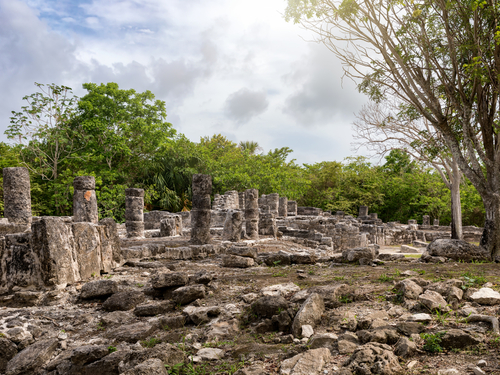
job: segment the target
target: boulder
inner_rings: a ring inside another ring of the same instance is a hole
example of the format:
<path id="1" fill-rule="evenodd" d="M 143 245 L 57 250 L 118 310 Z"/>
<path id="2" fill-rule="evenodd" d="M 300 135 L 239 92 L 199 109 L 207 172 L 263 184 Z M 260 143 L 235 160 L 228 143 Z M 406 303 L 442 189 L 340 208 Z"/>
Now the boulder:
<path id="1" fill-rule="evenodd" d="M 172 299 L 178 304 L 183 305 L 188 304 L 196 300 L 205 298 L 206 289 L 205 285 L 201 284 L 197 284 L 195 285 L 191 285 L 185 286 L 178 288 L 172 292 Z"/>
<path id="2" fill-rule="evenodd" d="M 106 333 L 106 337 L 118 341 L 125 341 L 131 343 L 135 343 L 140 340 L 143 340 L 150 336 L 155 330 L 154 326 L 150 324 L 142 322 L 128 325 L 123 325 L 117 328 Z"/>
<path id="3" fill-rule="evenodd" d="M 82 366 L 94 362 L 100 359 L 109 354 L 109 350 L 107 346 L 103 345 L 88 345 L 86 346 L 77 347 L 73 350 L 71 354 L 71 361 L 73 365 Z"/>
<path id="4" fill-rule="evenodd" d="M 461 349 L 478 344 L 482 341 L 467 333 L 459 329 L 450 329 L 445 331 L 443 336 L 441 337 L 441 341 L 440 345 L 446 349 Z"/>
<path id="5" fill-rule="evenodd" d="M 228 254 L 243 257 L 248 257 L 256 259 L 258 254 L 258 250 L 257 247 L 243 246 L 231 246 L 227 251 Z"/>
<path id="6" fill-rule="evenodd" d="M 102 306 L 104 310 L 111 311 L 125 311 L 130 310 L 134 308 L 145 300 L 145 295 L 141 292 L 133 290 L 119 292 L 114 294 L 105 301 Z"/>
<path id="7" fill-rule="evenodd" d="M 281 363 L 280 374 L 285 375 L 308 375 L 319 374 L 329 360 L 331 356 L 330 350 L 326 348 L 320 348 L 316 349 L 312 349 L 285 360 Z"/>
<path id="8" fill-rule="evenodd" d="M 308 298 L 301 307 L 297 313 L 294 319 L 292 326 L 292 332 L 295 337 L 300 337 L 302 333 L 301 330 L 303 325 L 309 324 L 314 328 L 321 319 L 321 317 L 324 312 L 325 308 L 324 304 L 323 299 L 319 294 L 313 292 Z"/>
<path id="9" fill-rule="evenodd" d="M 97 298 L 107 297 L 113 294 L 118 292 L 118 285 L 116 281 L 107 279 L 103 280 L 92 281 L 88 282 L 82 286 L 80 297 L 84 299 Z"/>
<path id="10" fill-rule="evenodd" d="M 324 348 L 329 348 L 331 351 L 338 339 L 338 336 L 332 333 L 323 333 L 321 334 L 316 334 L 312 336 L 310 340 L 308 345 L 309 345 L 311 349 Z"/>
<path id="11" fill-rule="evenodd" d="M 415 342 L 411 341 L 406 337 L 401 337 L 396 344 L 394 351 L 394 354 L 404 359 L 407 359 L 415 354 L 417 350 L 417 346 L 416 346 Z"/>
<path id="12" fill-rule="evenodd" d="M 371 261 L 375 259 L 380 252 L 373 247 L 361 247 L 359 248 L 350 249 L 342 251 L 342 256 L 345 261 L 350 262 L 359 262 L 359 260 L 364 258 Z"/>
<path id="13" fill-rule="evenodd" d="M 469 299 L 474 302 L 484 305 L 495 305 L 500 304 L 500 293 L 497 292 L 490 288 L 481 288 L 470 296 Z"/>
<path id="14" fill-rule="evenodd" d="M 351 357 L 343 364 L 355 374 L 367 374 L 390 375 L 403 374 L 403 370 L 395 354 L 392 352 L 391 347 L 385 344 L 375 343 L 370 343 L 365 345 L 358 347 L 351 356 Z"/>
<path id="15" fill-rule="evenodd" d="M 417 299 L 419 295 L 423 293 L 423 288 L 421 287 L 413 281 L 409 279 L 404 279 L 399 282 L 395 285 L 395 289 L 403 293 L 404 297 L 407 299 L 413 299 L 413 300 Z"/>
<path id="16" fill-rule="evenodd" d="M 0 337 L 0 373 L 4 373 L 6 369 L 7 365 L 8 362 L 18 353 L 17 346 L 11 341 L 10 340 L 3 337 Z"/>
<path id="17" fill-rule="evenodd" d="M 223 267 L 234 268 L 246 268 L 251 267 L 253 266 L 255 262 L 253 258 L 239 256 L 233 255 L 224 255 L 222 259 L 223 261 Z"/>
<path id="18" fill-rule="evenodd" d="M 8 375 L 25 375 L 37 373 L 38 370 L 51 358 L 58 346 L 58 340 L 54 338 L 50 339 L 41 340 L 27 347 L 16 355 L 8 362 L 5 374 Z"/>
<path id="19" fill-rule="evenodd" d="M 288 309 L 289 305 L 288 301 L 284 298 L 279 295 L 277 296 L 265 296 L 260 298 L 252 304 L 252 310 L 257 316 L 267 318 L 271 318 L 275 315 L 279 315 L 281 311 Z"/>
<path id="20" fill-rule="evenodd" d="M 204 307 L 187 306 L 183 311 L 189 318 L 194 324 L 198 325 L 202 323 L 207 323 L 213 318 L 220 314 L 220 308 L 216 306 Z"/>
<path id="21" fill-rule="evenodd" d="M 139 364 L 133 368 L 126 371 L 121 374 L 125 375 L 168 375 L 168 372 L 165 367 L 161 360 L 156 358 L 151 358 Z"/>
<path id="22" fill-rule="evenodd" d="M 156 289 L 178 286 L 183 286 L 187 284 L 189 280 L 188 274 L 181 272 L 173 272 L 171 273 L 161 273 L 157 275 L 151 279 L 152 287 Z"/>
<path id="23" fill-rule="evenodd" d="M 261 291 L 262 295 L 267 296 L 275 296 L 280 295 L 284 297 L 286 297 L 300 290 L 299 286 L 291 282 L 290 283 L 284 284 L 277 284 L 262 288 Z"/>
<path id="24" fill-rule="evenodd" d="M 460 260 L 469 262 L 473 260 L 490 260 L 490 254 L 482 247 L 471 244 L 463 240 L 451 239 L 436 239 L 427 246 L 427 253 L 431 256 L 443 257 L 452 259 L 456 261 Z"/>
<path id="25" fill-rule="evenodd" d="M 431 311 L 438 310 L 444 312 L 450 311 L 450 309 L 447 305 L 447 303 L 444 299 L 439 293 L 429 290 L 422 294 L 418 298 L 419 302 L 420 302 Z"/>

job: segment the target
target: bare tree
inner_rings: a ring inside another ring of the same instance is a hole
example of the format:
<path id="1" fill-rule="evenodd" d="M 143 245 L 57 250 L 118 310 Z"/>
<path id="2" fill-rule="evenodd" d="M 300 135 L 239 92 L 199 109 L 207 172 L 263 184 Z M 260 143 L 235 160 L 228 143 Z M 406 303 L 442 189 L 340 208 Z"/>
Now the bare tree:
<path id="1" fill-rule="evenodd" d="M 363 107 L 357 115 L 357 119 L 353 124 L 354 129 L 358 147 L 363 146 L 377 155 L 384 155 L 395 149 L 400 149 L 404 150 L 415 159 L 432 165 L 439 174 L 447 187 L 451 191 L 452 239 L 463 239 L 461 203 L 460 196 L 460 183 L 462 179 L 462 173 L 441 136 L 425 118 L 412 116 L 394 101 L 385 101 L 381 103 L 371 102 Z"/>
<path id="2" fill-rule="evenodd" d="M 304 27 L 314 32 L 317 40 L 327 46 L 343 63 L 345 74 L 358 82 L 358 88 L 375 100 L 382 100 L 389 95 L 395 97 L 412 107 L 429 122 L 445 143 L 460 169 L 476 188 L 483 201 L 486 215 L 485 228 L 480 242 L 489 252 L 494 259 L 500 259 L 500 119 L 498 115 L 500 104 L 500 27 L 500 4 L 495 0 L 488 0 L 467 2 L 455 0 L 289 0 L 285 18 L 301 23 Z"/>

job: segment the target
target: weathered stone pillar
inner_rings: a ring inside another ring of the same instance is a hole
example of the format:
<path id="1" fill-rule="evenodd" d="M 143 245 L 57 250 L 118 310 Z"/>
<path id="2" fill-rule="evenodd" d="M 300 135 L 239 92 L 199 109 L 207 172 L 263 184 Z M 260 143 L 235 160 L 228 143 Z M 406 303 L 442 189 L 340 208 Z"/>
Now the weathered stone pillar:
<path id="1" fill-rule="evenodd" d="M 9 223 L 30 225 L 32 220 L 31 207 L 30 178 L 28 169 L 23 167 L 7 167 L 3 169 L 3 183 L 4 205 L 4 216 L 8 219 Z"/>
<path id="2" fill-rule="evenodd" d="M 266 196 L 267 205 L 269 208 L 270 212 L 276 216 L 278 216 L 279 212 L 279 194 L 275 193 L 273 193 Z"/>
<path id="3" fill-rule="evenodd" d="M 433 222 L 434 227 L 435 226 L 439 226 L 439 219 L 434 219 Z"/>
<path id="4" fill-rule="evenodd" d="M 95 190 L 95 178 L 92 176 L 80 176 L 74 178 L 73 184 L 74 188 L 73 201 L 73 222 L 90 222 L 96 224 L 98 223 L 98 217 L 97 202 Z"/>
<path id="5" fill-rule="evenodd" d="M 375 220 L 379 219 L 378 218 L 378 214 L 376 213 L 370 213 L 370 219 Z"/>
<path id="6" fill-rule="evenodd" d="M 413 225 L 417 224 L 417 221 L 413 219 L 409 219 L 411 220 L 408 220 L 408 225 Z"/>
<path id="7" fill-rule="evenodd" d="M 131 238 L 134 237 L 144 237 L 144 217 L 143 213 L 144 203 L 144 190 L 136 188 L 129 188 L 125 189 L 126 201 L 126 208 L 125 213 L 126 225 L 127 237 Z"/>
<path id="8" fill-rule="evenodd" d="M 240 192 L 238 193 L 239 203 L 239 209 L 243 211 L 245 210 L 245 192 Z"/>
<path id="9" fill-rule="evenodd" d="M 280 197 L 279 200 L 279 204 L 278 213 L 280 217 L 287 217 L 288 211 L 288 198 L 286 197 Z"/>
<path id="10" fill-rule="evenodd" d="M 364 217 L 368 216 L 368 206 L 360 206 L 359 209 L 359 213 L 358 217 Z"/>
<path id="11" fill-rule="evenodd" d="M 259 234 L 262 235 L 269 235 L 274 237 L 275 239 L 277 236 L 277 230 L 276 217 L 274 213 L 261 213 L 259 221 Z"/>
<path id="12" fill-rule="evenodd" d="M 246 230 L 246 235 L 251 239 L 259 239 L 259 206 L 258 189 L 247 189 L 245 192 L 245 208 Z"/>
<path id="13" fill-rule="evenodd" d="M 288 201 L 287 206 L 287 215 L 290 216 L 297 216 L 297 202 L 295 201 Z"/>
<path id="14" fill-rule="evenodd" d="M 161 218 L 160 227 L 160 237 L 164 237 L 177 236 L 177 235 L 182 236 L 182 217 L 179 215 L 171 215 L 167 217 L 162 219 Z"/>
<path id="15" fill-rule="evenodd" d="M 430 226 L 430 216 L 428 215 L 423 215 L 422 219 L 423 219 L 422 225 L 425 226 Z"/>
<path id="16" fill-rule="evenodd" d="M 237 242 L 241 240 L 241 236 L 243 219 L 243 212 L 239 210 L 228 210 L 226 217 L 225 224 L 224 222 L 223 237 L 222 235 L 223 240 L 228 241 Z"/>
<path id="17" fill-rule="evenodd" d="M 208 244 L 211 239 L 210 233 L 211 211 L 210 209 L 211 205 L 211 200 L 210 195 L 212 191 L 212 180 L 210 175 L 194 174 L 192 181 L 192 191 L 193 195 L 191 217 L 191 243 L 199 245 Z"/>

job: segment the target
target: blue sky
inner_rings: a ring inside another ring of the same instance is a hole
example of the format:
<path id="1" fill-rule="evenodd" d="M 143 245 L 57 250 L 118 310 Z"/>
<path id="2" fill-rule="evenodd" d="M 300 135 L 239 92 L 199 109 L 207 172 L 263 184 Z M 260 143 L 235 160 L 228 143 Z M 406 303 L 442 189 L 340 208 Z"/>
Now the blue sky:
<path id="1" fill-rule="evenodd" d="M 327 160 L 341 161 L 344 157 L 354 155 L 351 125 L 355 114 L 367 100 L 356 91 L 354 83 L 347 79 L 342 80 L 342 66 L 324 46 L 311 42 L 312 36 L 298 26 L 284 21 L 285 0 L 99 0 L 72 1 L 68 0 L 0 0 L 0 141 L 7 141 L 3 133 L 8 126 L 11 110 L 19 111 L 23 104 L 22 97 L 37 91 L 34 82 L 71 86 L 76 95 L 84 95 L 81 85 L 86 82 L 104 83 L 116 82 L 124 89 L 132 88 L 138 91 L 150 90 L 160 99 L 166 102 L 168 121 L 193 141 L 199 141 L 200 137 L 221 133 L 236 142 L 251 140 L 256 141 L 266 150 L 287 146 L 294 150 L 292 157 L 301 163 L 312 163 Z"/>

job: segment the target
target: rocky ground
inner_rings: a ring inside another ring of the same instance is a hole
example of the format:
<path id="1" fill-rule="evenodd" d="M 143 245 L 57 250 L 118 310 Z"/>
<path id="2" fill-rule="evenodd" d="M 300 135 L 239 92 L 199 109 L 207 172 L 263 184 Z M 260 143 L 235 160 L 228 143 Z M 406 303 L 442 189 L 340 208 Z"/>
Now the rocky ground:
<path id="1" fill-rule="evenodd" d="M 87 282 L 52 291 L 21 291 L 0 298 L 0 326 L 0 373 L 9 375 L 26 374 L 248 374 L 253 374 L 500 374 L 500 337 L 497 317 L 500 311 L 500 269 L 496 263 L 422 263 L 416 255 L 391 261 L 391 256 L 379 257 L 390 260 L 361 261 L 351 254 L 341 257 L 317 258 L 295 243 L 283 241 L 267 241 L 234 248 L 231 255 L 214 255 L 193 261 L 172 261 L 154 257 L 132 261 L 108 274 L 93 277 Z"/>

